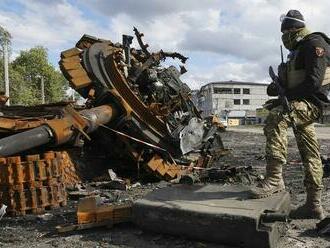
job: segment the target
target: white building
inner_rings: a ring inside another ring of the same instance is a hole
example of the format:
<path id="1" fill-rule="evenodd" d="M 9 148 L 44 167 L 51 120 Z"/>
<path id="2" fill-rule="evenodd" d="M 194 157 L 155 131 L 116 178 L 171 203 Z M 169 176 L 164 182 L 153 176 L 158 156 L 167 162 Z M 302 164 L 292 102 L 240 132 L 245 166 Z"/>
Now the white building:
<path id="1" fill-rule="evenodd" d="M 257 122 L 256 117 L 256 109 L 261 108 L 264 103 L 271 98 L 266 94 L 267 84 L 247 82 L 227 81 L 222 82 L 214 82 L 204 85 L 198 92 L 194 99 L 198 108 L 203 111 L 202 115 L 207 116 L 211 114 L 216 114 L 221 117 L 226 118 L 239 119 L 241 123 L 246 121 Z"/>

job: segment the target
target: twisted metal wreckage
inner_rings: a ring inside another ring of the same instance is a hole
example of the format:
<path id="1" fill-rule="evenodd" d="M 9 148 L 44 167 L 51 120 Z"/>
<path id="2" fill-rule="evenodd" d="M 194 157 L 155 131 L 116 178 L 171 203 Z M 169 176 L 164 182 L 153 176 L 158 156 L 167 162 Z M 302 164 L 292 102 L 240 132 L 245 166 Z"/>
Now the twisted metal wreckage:
<path id="1" fill-rule="evenodd" d="M 188 58 L 178 53 L 160 52 L 153 53 L 148 50 L 148 45 L 142 42 L 143 34 L 134 28 L 135 35 L 141 49 L 130 48 L 134 36 L 123 35 L 122 44 L 85 35 L 78 41 L 75 47 L 61 53 L 60 69 L 70 84 L 86 101 L 85 108 L 77 107 L 67 103 L 43 105 L 31 107 L 13 106 L 2 106 L 0 121 L 0 154 L 2 158 L 0 166 L 2 191 L 11 192 L 12 197 L 17 191 L 32 189 L 31 181 L 37 177 L 29 166 L 23 166 L 20 157 L 30 154 L 41 153 L 54 149 L 65 149 L 70 146 L 83 147 L 85 151 L 90 147 L 96 146 L 98 151 L 100 146 L 105 159 L 112 157 L 129 159 L 134 164 L 149 171 L 161 178 L 168 180 L 176 178 L 189 168 L 196 167 L 206 167 L 226 153 L 221 140 L 220 133 L 224 128 L 215 116 L 203 119 L 191 100 L 190 88 L 180 80 L 180 75 L 187 71 L 182 65 L 180 71 L 174 66 L 165 67 L 161 64 L 166 58 L 178 59 L 184 64 Z M 45 168 L 52 172 L 54 164 L 62 156 L 52 156 L 51 160 L 45 156 L 32 158 L 34 166 Z M 20 209 L 27 208 L 27 204 L 20 205 Z M 88 169 L 92 171 L 94 165 L 90 164 Z M 38 187 L 34 185 L 32 190 L 38 191 Z M 59 175 L 55 181 L 62 182 Z"/>
<path id="2" fill-rule="evenodd" d="M 173 66 L 166 68 L 160 64 L 168 57 L 181 59 L 182 64 L 188 59 L 179 53 L 169 53 L 162 51 L 151 53 L 147 50 L 148 45 L 144 44 L 141 38 L 143 34 L 134 29 L 141 49 L 137 50 L 129 46 L 134 37 L 123 35 L 123 45 L 85 35 L 80 39 L 74 48 L 62 52 L 59 64 L 62 71 L 72 86 L 83 98 L 87 99 L 85 110 L 77 111 L 71 105 L 62 106 L 40 106 L 42 109 L 33 108 L 35 113 L 40 111 L 40 116 L 20 118 L 11 114 L 17 115 L 15 107 L 3 107 L 2 111 L 4 115 L 0 120 L 0 127 L 3 135 L 13 134 L 13 132 L 22 132 L 0 140 L 0 156 L 9 156 L 42 145 L 56 146 L 69 143 L 77 145 L 83 145 L 83 139 L 91 140 L 89 133 L 96 131 L 100 126 L 118 134 L 118 140 L 124 144 L 126 149 L 119 152 L 128 152 L 131 157 L 138 161 L 145 163 L 161 158 L 169 163 L 165 171 L 160 168 L 155 168 L 160 175 L 175 179 L 181 168 L 176 164 L 188 164 L 201 160 L 198 165 L 204 166 L 212 159 L 223 154 L 224 150 L 219 133 L 222 125 L 214 118 L 202 119 L 190 98 L 190 88 L 180 80 L 180 72 Z M 110 137 L 103 136 L 112 151 L 118 144 L 113 142 Z M 28 108 L 23 108 L 26 117 L 29 113 Z"/>

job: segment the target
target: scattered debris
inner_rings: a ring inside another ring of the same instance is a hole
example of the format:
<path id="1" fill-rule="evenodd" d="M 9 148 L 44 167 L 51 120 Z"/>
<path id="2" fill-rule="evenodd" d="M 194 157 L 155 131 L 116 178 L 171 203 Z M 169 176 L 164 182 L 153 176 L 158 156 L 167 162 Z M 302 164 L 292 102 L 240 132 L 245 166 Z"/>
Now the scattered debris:
<path id="1" fill-rule="evenodd" d="M 137 188 L 142 186 L 140 182 L 137 182 L 129 186 L 129 189 L 132 189 Z"/>
<path id="2" fill-rule="evenodd" d="M 49 221 L 54 218 L 54 215 L 50 213 L 44 213 L 46 214 L 38 215 L 37 218 L 38 220 L 47 221 Z"/>
<path id="3" fill-rule="evenodd" d="M 118 177 L 116 173 L 111 169 L 108 169 L 106 175 L 101 176 L 93 179 L 93 182 L 88 185 L 90 186 L 102 189 L 108 189 L 127 190 L 130 186 L 130 181 L 129 179 L 125 179 Z"/>
<path id="4" fill-rule="evenodd" d="M 115 204 L 107 204 L 103 202 L 101 197 L 97 196 L 93 196 L 80 199 L 78 206 L 77 215 L 78 224 L 68 224 L 61 226 L 55 228 L 60 232 L 65 232 L 92 228 L 102 226 L 112 227 L 115 224 L 125 222 L 130 222 L 132 214 L 132 203 L 124 203 L 113 205 Z"/>
<path id="5" fill-rule="evenodd" d="M 110 204 L 112 205 L 106 204 L 103 202 L 101 197 L 97 196 L 90 197 L 84 198 L 79 201 L 77 214 L 78 220 L 78 224 L 85 224 L 95 222 L 101 222 L 109 219 L 113 223 L 125 222 L 131 219 L 131 209 L 132 203 L 127 203 L 116 205 Z"/>
<path id="6" fill-rule="evenodd" d="M 96 182 L 90 183 L 90 186 L 99 188 L 104 189 L 112 189 L 123 190 L 127 190 L 129 186 L 125 181 L 118 178 L 115 180 L 110 181 L 106 181 Z"/>
<path id="7" fill-rule="evenodd" d="M 118 178 L 116 174 L 112 169 L 108 169 L 108 173 L 111 181 L 116 180 Z"/>
<path id="8" fill-rule="evenodd" d="M 215 167 L 206 169 L 201 171 L 201 181 L 208 182 L 233 183 L 241 183 L 245 185 L 250 185 L 261 179 L 262 179 L 259 173 L 251 166 L 224 166 L 220 168 Z"/>
<path id="9" fill-rule="evenodd" d="M 3 203 L 0 209 L 0 221 L 2 218 L 6 213 L 7 206 L 4 204 Z"/>
<path id="10" fill-rule="evenodd" d="M 79 190 L 77 191 L 72 191 L 68 192 L 68 195 L 69 199 L 76 201 L 78 201 L 80 199 L 91 195 L 92 193 L 85 190 Z"/>
<path id="11" fill-rule="evenodd" d="M 163 159 L 162 159 L 160 155 L 156 154 L 149 161 L 146 166 L 148 170 L 152 172 L 157 176 L 166 180 L 170 180 L 171 179 L 176 178 L 182 173 L 181 168 L 175 163 L 171 163 Z"/>
<path id="12" fill-rule="evenodd" d="M 191 173 L 189 174 L 185 174 L 181 175 L 178 182 L 181 184 L 193 185 L 193 184 L 201 182 L 200 180 L 200 176 L 196 173 Z"/>
<path id="13" fill-rule="evenodd" d="M 229 167 L 224 166 L 220 168 L 216 167 L 204 168 L 199 171 L 197 171 L 190 173 L 184 174 L 180 176 L 179 180 L 175 181 L 184 184 L 189 184 L 191 185 L 195 183 L 204 182 L 217 182 L 222 184 L 227 183 L 240 183 L 246 185 L 251 185 L 257 181 L 262 179 L 258 172 L 253 169 L 252 166 L 243 166 Z"/>

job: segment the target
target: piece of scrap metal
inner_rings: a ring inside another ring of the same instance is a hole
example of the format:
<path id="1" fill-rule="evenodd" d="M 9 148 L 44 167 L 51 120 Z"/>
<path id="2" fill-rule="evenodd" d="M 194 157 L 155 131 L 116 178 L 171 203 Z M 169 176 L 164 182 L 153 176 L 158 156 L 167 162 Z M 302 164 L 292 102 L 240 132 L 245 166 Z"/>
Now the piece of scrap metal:
<path id="1" fill-rule="evenodd" d="M 86 197 L 79 200 L 77 214 L 77 223 L 73 224 L 66 224 L 58 226 L 56 228 L 58 232 L 66 232 L 86 229 L 103 226 L 112 227 L 114 224 L 126 222 L 130 222 L 132 214 L 132 203 L 128 202 L 119 204 L 111 204 L 103 203 L 100 196 L 89 196 L 91 197 Z"/>
<path id="2" fill-rule="evenodd" d="M 7 206 L 4 204 L 2 204 L 2 207 L 0 209 L 0 221 L 6 213 Z"/>

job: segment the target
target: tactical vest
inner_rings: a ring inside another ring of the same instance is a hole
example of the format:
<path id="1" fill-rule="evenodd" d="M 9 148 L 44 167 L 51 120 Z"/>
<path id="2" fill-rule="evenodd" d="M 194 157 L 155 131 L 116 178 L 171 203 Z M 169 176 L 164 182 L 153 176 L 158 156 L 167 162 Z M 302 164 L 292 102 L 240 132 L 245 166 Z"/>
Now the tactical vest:
<path id="1" fill-rule="evenodd" d="M 299 50 L 296 50 L 292 58 L 289 58 L 291 59 L 287 61 L 287 85 L 288 89 L 290 89 L 294 88 L 303 82 L 305 79 L 306 74 L 305 69 L 295 69 L 296 60 L 298 56 Z M 325 72 L 324 78 L 321 84 L 322 87 L 328 87 L 330 83 L 330 66 L 328 65 Z"/>

